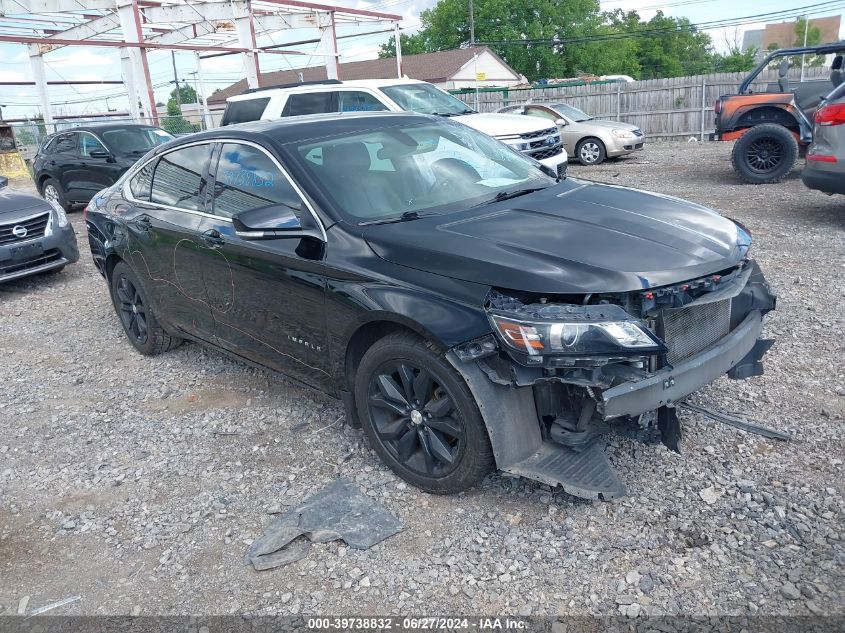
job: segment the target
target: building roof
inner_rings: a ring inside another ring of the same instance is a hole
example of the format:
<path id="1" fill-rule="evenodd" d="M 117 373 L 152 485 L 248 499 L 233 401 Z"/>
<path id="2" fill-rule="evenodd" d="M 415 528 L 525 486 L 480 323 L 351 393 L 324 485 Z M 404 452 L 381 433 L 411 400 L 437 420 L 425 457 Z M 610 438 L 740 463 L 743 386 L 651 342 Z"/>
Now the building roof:
<path id="1" fill-rule="evenodd" d="M 486 46 L 402 56 L 402 73 L 410 78 L 435 83 L 444 83 L 455 74 L 476 55 L 487 52 L 494 56 L 517 80 L 520 76 Z M 388 79 L 397 77 L 396 59 L 391 57 L 338 64 L 338 74 L 342 80 L 377 79 Z M 268 86 L 299 82 L 298 73 L 303 72 L 303 81 L 318 81 L 327 79 L 325 66 L 307 68 L 278 71 L 261 74 L 261 86 Z M 229 97 L 243 93 L 249 87 L 245 78 L 208 97 L 208 104 L 222 103 Z"/>

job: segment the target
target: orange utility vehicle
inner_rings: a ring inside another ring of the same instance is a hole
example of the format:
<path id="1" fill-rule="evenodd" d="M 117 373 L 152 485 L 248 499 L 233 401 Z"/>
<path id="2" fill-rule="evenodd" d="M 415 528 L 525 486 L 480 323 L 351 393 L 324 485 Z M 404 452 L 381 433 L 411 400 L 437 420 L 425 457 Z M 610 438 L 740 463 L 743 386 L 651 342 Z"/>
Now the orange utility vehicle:
<path id="1" fill-rule="evenodd" d="M 776 50 L 767 56 L 745 79 L 740 86 L 737 94 L 723 95 L 715 103 L 715 133 L 711 135 L 711 140 L 736 141 L 732 153 L 732 163 L 735 170 L 745 182 L 757 184 L 778 182 L 791 170 L 799 154 L 803 156 L 807 147 L 812 141 L 813 117 L 824 96 L 842 82 L 845 41 L 835 43 L 807 47 Z M 791 57 L 806 55 L 827 55 L 834 54 L 829 79 L 805 81 L 791 86 L 788 77 Z M 779 66 L 778 81 L 767 85 L 764 92 L 753 92 L 751 87 L 756 78 L 778 58 L 783 58 Z"/>

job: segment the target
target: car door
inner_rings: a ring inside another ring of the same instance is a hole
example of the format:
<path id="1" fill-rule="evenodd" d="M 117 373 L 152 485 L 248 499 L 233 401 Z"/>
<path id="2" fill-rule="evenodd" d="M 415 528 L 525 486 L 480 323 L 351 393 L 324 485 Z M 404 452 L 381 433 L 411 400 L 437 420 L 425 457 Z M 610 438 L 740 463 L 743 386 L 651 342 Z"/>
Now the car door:
<path id="1" fill-rule="evenodd" d="M 198 229 L 206 243 L 203 268 L 218 341 L 221 346 L 241 356 L 283 372 L 318 388 L 327 388 L 330 384 L 324 301 L 325 278 L 322 267 L 323 243 L 313 238 L 290 238 L 267 240 L 248 240 L 237 236 L 231 219 L 234 215 L 251 209 L 281 204 L 299 207 L 298 214 L 304 227 L 318 227 L 317 221 L 281 166 L 267 151 L 255 144 L 231 141 L 222 143 L 214 172 L 215 179 L 208 207 L 210 214 L 202 217 Z"/>
<path id="2" fill-rule="evenodd" d="M 113 184 L 120 177 L 122 169 L 117 164 L 112 154 L 94 133 L 82 130 L 79 134 L 79 142 L 80 172 L 78 189 L 82 193 L 81 200 L 87 202 L 99 191 Z"/>
<path id="3" fill-rule="evenodd" d="M 202 250 L 206 247 L 199 238 L 198 227 L 205 206 L 210 158 L 214 143 L 208 142 L 181 147 L 163 154 L 145 165 L 130 179 L 129 186 L 134 209 L 126 224 L 130 233 L 130 256 L 134 267 L 150 290 L 162 320 L 172 327 L 202 340 L 214 342 L 214 324 L 206 293 L 202 267 L 205 263 Z"/>
<path id="4" fill-rule="evenodd" d="M 74 132 L 69 132 L 60 135 L 52 145 L 49 158 L 45 161 L 47 170 L 51 177 L 57 180 L 69 199 L 75 199 L 75 192 L 78 176 L 78 134 Z"/>

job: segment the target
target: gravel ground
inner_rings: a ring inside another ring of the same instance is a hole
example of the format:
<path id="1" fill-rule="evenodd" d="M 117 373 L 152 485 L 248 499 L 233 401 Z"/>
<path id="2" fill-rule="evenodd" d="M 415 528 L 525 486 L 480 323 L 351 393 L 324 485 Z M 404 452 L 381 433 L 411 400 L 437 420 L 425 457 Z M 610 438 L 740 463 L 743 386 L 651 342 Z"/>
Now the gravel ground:
<path id="1" fill-rule="evenodd" d="M 437 612 L 503 614 L 841 614 L 845 603 L 845 543 L 843 466 L 845 261 L 845 199 L 805 190 L 796 171 L 784 183 L 758 187 L 740 184 L 729 167 L 729 143 L 650 145 L 643 154 L 593 168 L 571 167 L 572 175 L 679 195 L 716 208 L 746 224 L 756 238 L 753 252 L 780 295 L 778 307 L 766 329 L 778 341 L 767 358 L 766 376 L 740 382 L 720 381 L 695 396 L 697 403 L 739 413 L 795 434 L 792 443 L 777 443 L 686 413 L 683 455 L 613 436 L 607 452 L 629 487 L 629 497 L 607 503 L 584 502 L 530 481 L 493 474 L 478 488 L 456 497 L 435 497 L 410 488 L 384 467 L 358 432 L 342 425 L 340 404 L 191 343 L 156 359 L 141 357 L 125 342 L 102 281 L 91 262 L 80 213 L 72 216 L 83 252 L 81 261 L 62 272 L 0 287 L 0 579 L 0 613 L 14 613 L 28 595 L 28 611 L 77 594 L 82 599 L 51 614 L 415 614 Z M 338 543 L 313 545 L 307 557 L 285 568 L 259 573 L 242 564 L 243 552 L 273 516 L 339 476 L 346 476 L 403 520 L 406 529 L 368 551 L 351 550 Z"/>

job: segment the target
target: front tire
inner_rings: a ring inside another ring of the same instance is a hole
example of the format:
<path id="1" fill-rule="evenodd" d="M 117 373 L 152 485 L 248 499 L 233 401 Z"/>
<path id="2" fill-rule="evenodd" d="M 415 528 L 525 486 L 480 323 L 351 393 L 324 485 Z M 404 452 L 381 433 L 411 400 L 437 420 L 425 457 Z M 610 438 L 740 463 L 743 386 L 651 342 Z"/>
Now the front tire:
<path id="1" fill-rule="evenodd" d="M 734 169 L 744 181 L 753 184 L 767 184 L 779 182 L 792 170 L 798 154 L 798 144 L 792 132 L 781 125 L 768 123 L 752 127 L 735 142 L 732 152 L 731 158 Z"/>
<path id="2" fill-rule="evenodd" d="M 126 335 L 133 347 L 144 355 L 157 355 L 175 348 L 182 343 L 182 339 L 171 336 L 160 326 L 146 294 L 135 274 L 125 262 L 118 262 L 111 273 L 111 294 L 114 307 Z"/>
<path id="3" fill-rule="evenodd" d="M 354 389 L 358 416 L 371 445 L 390 469 L 407 482 L 430 493 L 451 494 L 466 490 L 476 485 L 494 468 L 494 458 L 486 428 L 473 396 L 463 379 L 451 366 L 443 355 L 411 333 L 396 333 L 379 340 L 366 352 L 357 369 Z"/>
<path id="4" fill-rule="evenodd" d="M 581 164 L 587 166 L 597 165 L 603 162 L 606 157 L 606 148 L 602 141 L 596 138 L 586 138 L 579 141 L 576 147 L 576 156 Z"/>

